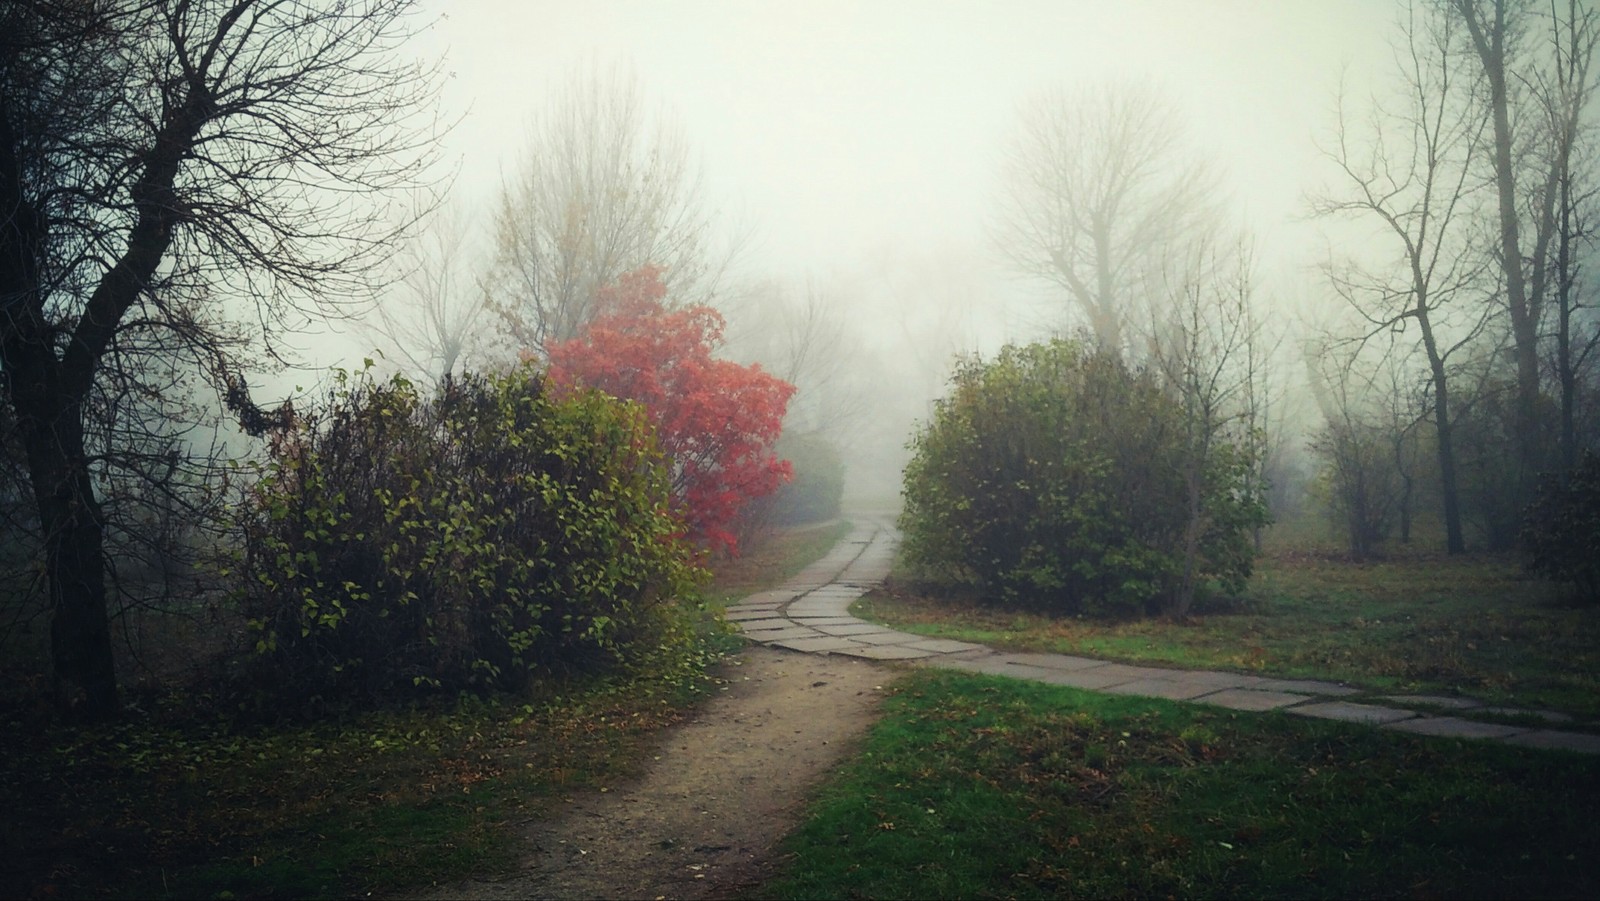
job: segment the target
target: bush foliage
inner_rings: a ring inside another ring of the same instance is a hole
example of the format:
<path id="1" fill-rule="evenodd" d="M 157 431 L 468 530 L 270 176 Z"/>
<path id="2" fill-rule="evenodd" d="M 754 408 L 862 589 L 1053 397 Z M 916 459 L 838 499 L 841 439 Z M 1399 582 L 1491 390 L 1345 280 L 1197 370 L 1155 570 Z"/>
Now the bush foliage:
<path id="1" fill-rule="evenodd" d="M 298 423 L 295 431 L 277 440 L 243 519 L 241 606 L 256 637 L 256 675 L 273 691 L 311 698 L 362 699 L 433 689 L 516 689 L 534 675 L 579 671 L 683 649 L 688 636 L 676 600 L 691 592 L 702 575 L 669 503 L 669 472 L 641 409 L 591 391 L 551 397 L 540 374 L 527 367 L 502 376 L 471 376 L 447 382 L 429 399 L 400 377 L 380 385 L 364 375 L 342 377 L 325 410 Z"/>
<path id="2" fill-rule="evenodd" d="M 1600 603 L 1600 454 L 1586 450 L 1575 468 L 1569 471 L 1546 474 L 1541 480 L 1535 499 L 1526 512 L 1522 537 L 1528 568 L 1539 575 L 1573 584 L 1583 599 Z"/>
<path id="3" fill-rule="evenodd" d="M 791 477 L 790 465 L 773 452 L 794 386 L 756 367 L 716 358 L 725 325 L 721 314 L 706 305 L 669 306 L 661 267 L 645 266 L 596 291 L 596 315 L 574 339 L 549 344 L 549 379 L 563 390 L 598 389 L 616 397 L 640 403 L 656 429 L 662 449 L 672 464 L 672 487 L 693 537 L 712 549 L 737 553 L 736 529 L 741 511 L 752 502 L 769 496 Z"/>
<path id="4" fill-rule="evenodd" d="M 991 362 L 970 359 L 958 366 L 948 395 L 912 441 L 913 458 L 906 470 L 902 520 L 908 561 L 928 578 L 973 584 L 1006 600 L 1037 604 L 1059 612 L 1117 616 L 1153 612 L 1172 598 L 1182 571 L 1187 510 L 1185 468 L 1190 462 L 1182 409 L 1150 371 L 1130 369 L 1117 354 L 1090 349 L 1075 341 L 1007 347 Z M 1248 486 L 1250 468 L 1242 450 L 1225 445 L 1208 452 L 1201 504 L 1204 525 L 1196 561 L 1202 586 L 1237 591 L 1248 577 L 1253 559 L 1248 533 L 1264 516 L 1259 493 Z"/>

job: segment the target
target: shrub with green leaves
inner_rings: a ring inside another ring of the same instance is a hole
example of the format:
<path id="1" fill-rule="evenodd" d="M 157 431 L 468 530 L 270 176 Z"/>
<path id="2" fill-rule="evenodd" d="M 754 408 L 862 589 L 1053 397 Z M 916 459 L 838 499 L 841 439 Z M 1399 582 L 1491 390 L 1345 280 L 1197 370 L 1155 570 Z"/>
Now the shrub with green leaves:
<path id="1" fill-rule="evenodd" d="M 1582 598 L 1592 602 L 1600 602 L 1600 454 L 1587 450 L 1573 470 L 1546 474 L 1542 477 L 1536 497 L 1525 513 L 1522 538 L 1528 569 L 1551 579 L 1572 583 Z"/>
<path id="2" fill-rule="evenodd" d="M 278 438 L 241 523 L 244 536 L 238 599 L 256 637 L 256 677 L 273 692 L 309 698 L 360 700 L 430 689 L 516 689 L 533 677 L 657 659 L 687 645 L 688 630 L 677 599 L 690 597 L 703 574 L 670 506 L 668 469 L 641 409 L 591 391 L 552 399 L 539 372 L 527 367 L 502 376 L 471 376 L 449 381 L 431 398 L 400 377 L 379 385 L 364 374 L 341 377 L 324 409 L 299 421 L 294 432 Z"/>
<path id="3" fill-rule="evenodd" d="M 1182 571 L 1187 512 L 1185 466 L 1190 462 L 1182 409 L 1151 372 L 1129 368 L 1118 355 L 1095 350 L 1075 341 L 1058 340 L 1045 344 L 1005 347 L 993 361 L 968 360 L 958 365 L 948 394 L 910 444 L 914 455 L 905 472 L 903 526 L 907 560 L 921 576 L 938 581 L 970 584 L 1010 602 L 1032 603 L 1062 613 L 1121 616 L 1153 612 L 1172 596 Z M 1197 562 L 1201 584 L 1213 590 L 1239 590 L 1254 560 L 1247 533 L 1265 516 L 1259 493 L 1249 485 L 1251 467 L 1243 449 L 1227 445 L 1212 448 L 1206 459 L 1201 500 L 1203 526 Z"/>

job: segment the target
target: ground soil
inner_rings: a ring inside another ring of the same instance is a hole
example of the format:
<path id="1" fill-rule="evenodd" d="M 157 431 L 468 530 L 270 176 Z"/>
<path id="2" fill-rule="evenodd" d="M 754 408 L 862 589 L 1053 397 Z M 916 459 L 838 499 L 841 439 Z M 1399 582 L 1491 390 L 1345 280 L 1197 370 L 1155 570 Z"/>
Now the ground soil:
<path id="1" fill-rule="evenodd" d="M 894 677 L 893 669 L 852 658 L 811 655 L 752 645 L 722 670 L 727 686 L 690 718 L 664 735 L 650 767 L 638 782 L 572 797 L 551 818 L 528 827 L 524 858 L 518 871 L 492 880 L 433 887 L 417 897 L 499 899 L 524 898 L 726 898 L 747 896 L 769 876 L 778 862 L 776 843 L 797 824 L 804 805 L 825 775 L 853 752 L 878 713 L 885 683 Z"/>

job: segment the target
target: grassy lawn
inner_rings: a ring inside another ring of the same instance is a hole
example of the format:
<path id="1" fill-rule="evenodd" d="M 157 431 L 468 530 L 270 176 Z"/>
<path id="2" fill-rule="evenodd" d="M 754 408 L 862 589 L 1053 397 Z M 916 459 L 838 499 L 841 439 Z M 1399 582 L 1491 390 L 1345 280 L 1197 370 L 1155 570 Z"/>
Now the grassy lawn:
<path id="1" fill-rule="evenodd" d="M 1090 897 L 1594 897 L 1600 894 L 1600 822 L 1592 815 L 1600 792 L 1600 767 L 1593 758 L 1403 735 L 1276 714 L 1245 714 L 1159 701 L 1102 695 L 999 678 L 921 670 L 901 682 L 861 754 L 824 791 L 803 827 L 787 841 L 788 869 L 763 892 L 775 898 Z"/>
<path id="2" fill-rule="evenodd" d="M 1377 690 L 1461 694 L 1524 707 L 1550 708 L 1600 720 L 1600 610 L 1570 604 L 1559 587 L 1527 578 L 1513 559 L 1416 555 L 1360 565 L 1321 554 L 1284 551 L 1261 558 L 1248 595 L 1232 609 L 1202 611 L 1185 624 L 1156 619 L 1113 623 L 1049 616 L 1027 609 L 990 606 L 971 596 L 933 596 L 898 581 L 858 602 L 858 614 L 911 632 L 975 641 L 1010 649 L 1074 653 L 1119 660 L 1336 680 Z"/>
<path id="3" fill-rule="evenodd" d="M 547 686 L 540 698 L 467 699 L 350 715 L 311 724 L 250 725 L 220 713 L 200 714 L 192 697 L 145 701 L 146 710 L 113 725 L 89 728 L 62 725 L 43 711 L 11 702 L 0 707 L 0 849 L 0 897 L 349 897 L 464 877 L 514 864 L 519 824 L 537 817 L 567 792 L 627 779 L 643 765 L 659 730 L 679 720 L 714 680 L 681 676 L 671 679 Z M 828 550 L 840 528 L 832 527 L 782 534 L 726 567 L 707 592 L 715 599 L 738 596 L 776 584 Z M 737 647 L 737 639 L 721 638 L 721 647 Z"/>
<path id="4" fill-rule="evenodd" d="M 0 896 L 213 897 L 222 892 L 251 897 L 333 897 L 406 886 L 510 863 L 514 849 L 509 824 L 537 816 L 544 802 L 562 792 L 625 777 L 635 769 L 648 734 L 678 719 L 688 695 L 629 684 L 577 692 L 568 697 L 523 705 L 464 702 L 358 715 L 339 723 L 248 728 L 221 718 L 198 722 L 181 709 L 91 729 L 9 722 L 0 787 L 8 813 L 0 830 L 8 854 L 0 865 Z"/>

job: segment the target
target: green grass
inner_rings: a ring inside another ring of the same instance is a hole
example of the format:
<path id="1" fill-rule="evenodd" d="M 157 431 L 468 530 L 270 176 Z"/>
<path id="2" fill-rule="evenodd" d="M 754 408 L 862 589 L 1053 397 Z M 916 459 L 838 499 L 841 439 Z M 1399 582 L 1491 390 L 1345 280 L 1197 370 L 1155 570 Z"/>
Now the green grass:
<path id="1" fill-rule="evenodd" d="M 348 716 L 339 722 L 249 727 L 220 716 L 202 720 L 185 710 L 165 710 L 104 727 L 73 727 L 16 716 L 8 724 L 0 776 L 0 801 L 9 813 L 0 825 L 0 896 L 212 897 L 225 891 L 241 897 L 336 897 L 394 889 L 511 864 L 517 837 L 506 825 L 539 816 L 550 799 L 570 790 L 625 778 L 637 769 L 651 733 L 679 719 L 689 698 L 680 685 L 629 683 L 591 686 L 535 703 L 463 701 Z"/>
<path id="2" fill-rule="evenodd" d="M 1416 555 L 1360 565 L 1318 554 L 1282 552 L 1261 558 L 1247 596 L 1229 608 L 1200 611 L 1184 624 L 1157 618 L 1113 623 L 1048 615 L 1028 608 L 996 606 L 972 595 L 933 596 L 899 580 L 857 604 L 859 615 L 916 633 L 974 641 L 1010 649 L 1073 653 L 1126 661 L 1342 681 L 1376 690 L 1460 694 L 1511 705 L 1562 710 L 1584 717 L 1600 719 L 1600 610 L 1571 604 L 1560 587 L 1527 578 L 1515 561 L 1505 558 Z"/>
<path id="3" fill-rule="evenodd" d="M 46 711 L 8 697 L 0 712 L 0 808 L 0 897 L 349 897 L 462 878 L 509 867 L 518 859 L 519 824 L 538 818 L 564 793 L 625 780 L 639 771 L 661 729 L 679 720 L 712 683 L 691 670 L 651 679 L 594 681 L 542 686 L 539 698 L 460 699 L 343 716 L 315 723 L 252 725 L 183 695 L 169 696 L 116 724 L 88 727 L 56 722 Z M 716 597 L 738 597 L 778 583 L 828 551 L 849 525 L 779 532 L 721 570 L 709 590 Z M 739 641 L 723 634 L 707 618 L 702 664 Z"/>
<path id="4" fill-rule="evenodd" d="M 1247 714 L 947 672 L 919 671 L 900 683 L 860 755 L 820 794 L 804 826 L 787 840 L 788 865 L 763 893 L 775 898 L 1084 897 L 1593 897 L 1600 893 L 1600 826 L 1593 814 L 1600 791 L 1600 768 L 1591 757 L 1418 737 L 1277 714 Z"/>

